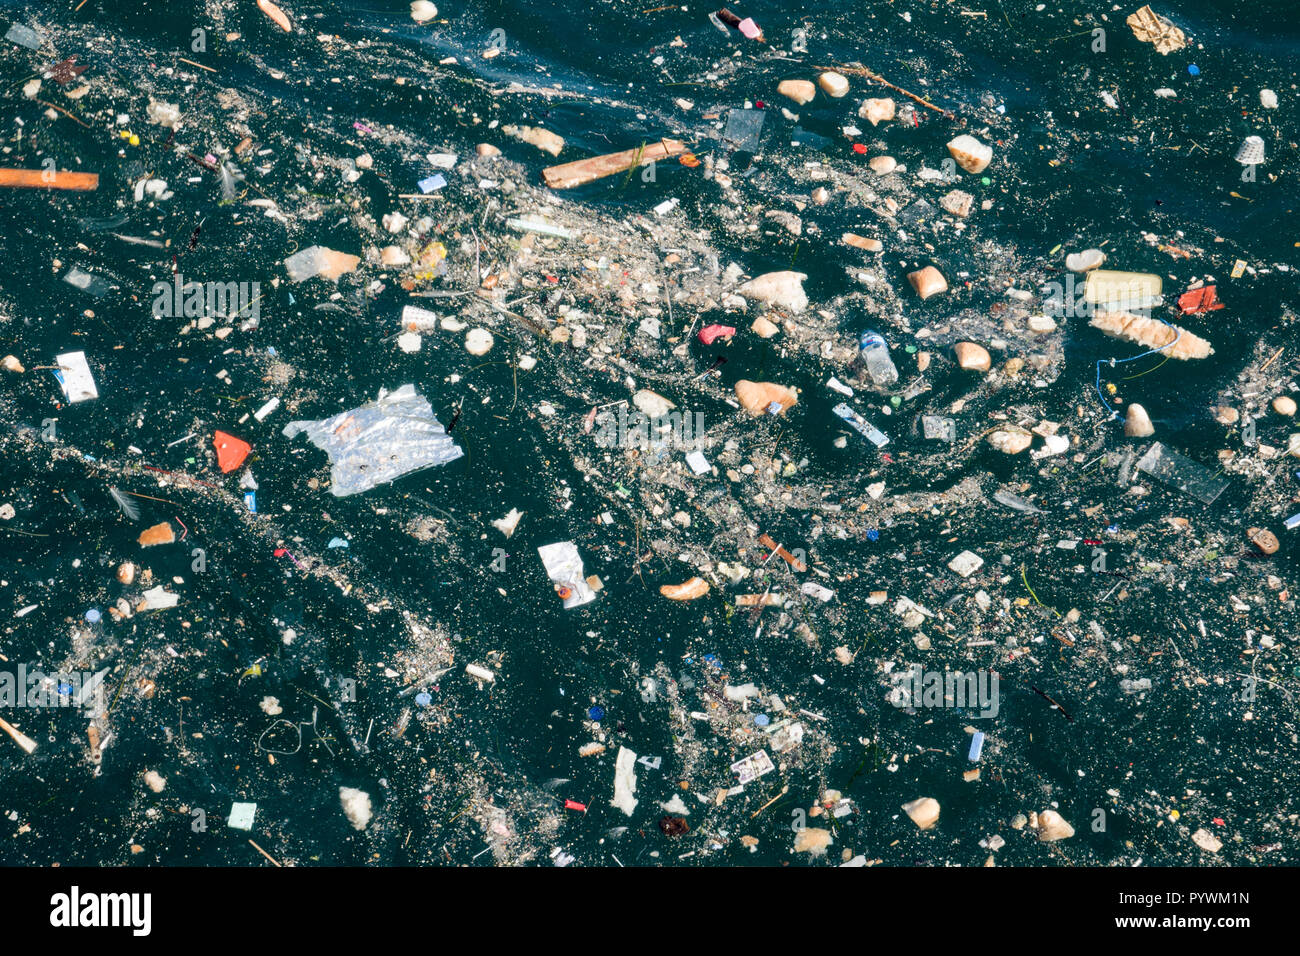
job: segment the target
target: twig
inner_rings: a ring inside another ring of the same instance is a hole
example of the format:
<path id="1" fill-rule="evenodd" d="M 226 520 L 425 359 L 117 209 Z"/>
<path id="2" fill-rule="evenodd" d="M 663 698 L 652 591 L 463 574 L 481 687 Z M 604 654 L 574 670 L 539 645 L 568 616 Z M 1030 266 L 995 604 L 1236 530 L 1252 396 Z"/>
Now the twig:
<path id="1" fill-rule="evenodd" d="M 283 868 L 281 863 L 280 863 L 251 839 L 249 839 L 249 843 L 260 853 L 278 868 Z"/>
<path id="2" fill-rule="evenodd" d="M 915 102 L 943 115 L 946 119 L 955 119 L 954 114 L 949 110 L 943 109 L 908 91 L 889 82 L 873 71 L 864 67 L 857 67 L 836 65 L 831 67 L 819 66 L 814 68 L 822 70 L 836 70 L 866 77 L 902 94 Z"/>
<path id="3" fill-rule="evenodd" d="M 1040 696 L 1049 702 L 1054 708 L 1058 709 L 1067 720 L 1071 722 L 1074 720 L 1061 704 L 1037 687 L 1031 685 L 1031 689 Z"/>
<path id="4" fill-rule="evenodd" d="M 751 819 L 756 818 L 759 814 L 782 798 L 789 790 L 789 786 L 787 783 L 778 794 L 757 810 L 751 814 Z"/>
<path id="5" fill-rule="evenodd" d="M 65 109 L 36 97 L 35 102 L 53 109 L 67 116 L 83 127 L 89 129 L 92 127 Z"/>
<path id="6" fill-rule="evenodd" d="M 218 71 L 213 68 L 204 65 L 182 57 L 176 57 L 180 61 L 193 66 L 206 70 L 210 72 L 217 73 Z"/>

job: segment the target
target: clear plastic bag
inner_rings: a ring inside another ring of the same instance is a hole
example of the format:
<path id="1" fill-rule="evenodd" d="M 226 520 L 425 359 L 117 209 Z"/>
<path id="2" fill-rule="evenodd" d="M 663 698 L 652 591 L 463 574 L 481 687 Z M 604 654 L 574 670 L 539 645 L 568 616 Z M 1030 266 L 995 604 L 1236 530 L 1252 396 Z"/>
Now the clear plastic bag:
<path id="1" fill-rule="evenodd" d="M 304 431 L 315 446 L 329 453 L 331 462 L 332 494 L 341 497 L 363 492 L 418 470 L 450 463 L 464 454 L 437 420 L 428 401 L 416 393 L 414 385 L 407 384 L 390 393 L 381 392 L 376 401 L 319 421 L 293 421 L 284 428 L 282 434 L 291 439 Z"/>

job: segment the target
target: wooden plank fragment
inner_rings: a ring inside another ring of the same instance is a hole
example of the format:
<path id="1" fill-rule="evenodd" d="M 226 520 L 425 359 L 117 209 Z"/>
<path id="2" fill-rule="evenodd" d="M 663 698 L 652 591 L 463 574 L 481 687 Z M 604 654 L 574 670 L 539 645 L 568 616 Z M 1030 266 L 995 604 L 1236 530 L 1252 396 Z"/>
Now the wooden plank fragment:
<path id="1" fill-rule="evenodd" d="M 38 169 L 0 168 L 0 187 L 61 189 L 65 190 L 88 191 L 98 189 L 99 174 Z"/>
<path id="2" fill-rule="evenodd" d="M 546 184 L 551 189 L 566 189 L 578 186 L 652 162 L 677 156 L 686 151 L 685 145 L 679 141 L 664 139 L 644 147 L 589 158 L 546 168 L 543 173 Z"/>

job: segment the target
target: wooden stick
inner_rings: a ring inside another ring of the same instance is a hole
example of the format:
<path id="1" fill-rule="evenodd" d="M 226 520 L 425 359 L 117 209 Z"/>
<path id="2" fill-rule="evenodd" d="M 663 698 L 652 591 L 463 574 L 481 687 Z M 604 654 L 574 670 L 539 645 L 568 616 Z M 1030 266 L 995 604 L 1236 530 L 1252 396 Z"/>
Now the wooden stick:
<path id="1" fill-rule="evenodd" d="M 277 867 L 279 868 L 283 868 L 281 863 L 276 860 L 268 853 L 259 846 L 251 839 L 249 839 L 249 843 L 260 853 Z"/>
<path id="2" fill-rule="evenodd" d="M 764 534 L 759 536 L 758 541 L 765 547 L 774 550 L 776 554 L 789 564 L 796 571 L 803 572 L 807 570 L 806 565 L 795 557 L 770 537 Z"/>
<path id="3" fill-rule="evenodd" d="M 177 59 L 182 62 L 195 67 L 206 70 L 210 72 L 217 73 L 218 71 L 213 68 L 204 65 L 188 59 L 178 56 Z"/>
<path id="4" fill-rule="evenodd" d="M 37 744 L 32 740 L 17 730 L 7 722 L 0 718 L 0 729 L 4 730 L 26 753 L 31 754 L 37 748 Z"/>
<path id="5" fill-rule="evenodd" d="M 25 188 L 39 188 L 84 191 L 97 190 L 99 181 L 98 174 L 74 172 L 9 168 L 0 168 L 0 187 Z"/>
<path id="6" fill-rule="evenodd" d="M 67 116 L 80 125 L 90 130 L 91 126 L 80 119 L 74 114 L 63 108 L 42 99 L 37 98 L 33 101 L 53 109 Z"/>
<path id="7" fill-rule="evenodd" d="M 546 184 L 551 189 L 568 189 L 652 162 L 673 157 L 686 151 L 685 145 L 678 140 L 663 139 L 653 145 L 585 159 L 546 168 L 543 173 Z"/>
<path id="8" fill-rule="evenodd" d="M 762 812 L 773 804 L 775 803 L 789 791 L 789 785 L 786 785 L 778 794 L 757 810 L 751 814 L 751 819 L 755 818 Z"/>
<path id="9" fill-rule="evenodd" d="M 887 81 L 873 71 L 864 67 L 842 66 L 838 65 L 829 67 L 814 67 L 821 70 L 831 70 L 863 76 L 875 81 L 907 97 L 915 102 L 941 114 L 946 118 L 951 119 L 955 118 L 953 112 L 941 108 L 918 96 Z"/>

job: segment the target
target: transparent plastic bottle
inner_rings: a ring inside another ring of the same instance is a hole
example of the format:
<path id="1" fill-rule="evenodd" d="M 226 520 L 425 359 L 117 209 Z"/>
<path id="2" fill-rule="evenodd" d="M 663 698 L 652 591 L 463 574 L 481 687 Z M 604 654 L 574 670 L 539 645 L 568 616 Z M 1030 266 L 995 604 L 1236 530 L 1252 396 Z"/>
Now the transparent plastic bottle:
<path id="1" fill-rule="evenodd" d="M 898 372 L 891 358 L 887 344 L 883 336 L 878 332 L 869 329 L 860 335 L 860 359 L 868 376 L 875 385 L 885 387 L 895 384 L 898 379 Z"/>

